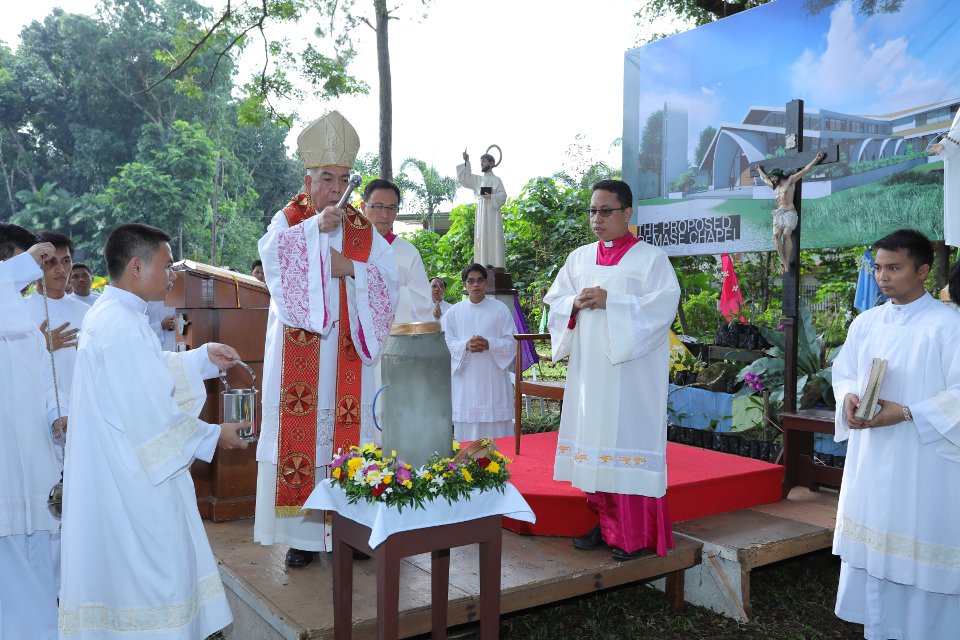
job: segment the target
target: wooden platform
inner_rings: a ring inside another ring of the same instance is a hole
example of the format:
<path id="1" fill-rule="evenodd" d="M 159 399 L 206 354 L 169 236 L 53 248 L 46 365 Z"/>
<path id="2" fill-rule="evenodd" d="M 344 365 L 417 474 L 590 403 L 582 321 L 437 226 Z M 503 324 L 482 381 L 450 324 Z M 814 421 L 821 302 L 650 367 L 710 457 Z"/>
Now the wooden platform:
<path id="1" fill-rule="evenodd" d="M 218 561 L 236 621 L 225 632 L 225 638 L 245 640 L 333 638 L 332 562 L 329 554 L 321 554 L 308 568 L 288 570 L 283 563 L 286 547 L 263 547 L 252 542 L 252 519 L 225 523 L 204 523 Z M 623 564 L 612 559 L 609 550 L 577 551 L 568 538 L 522 536 L 504 530 L 501 581 L 501 613 L 508 613 L 632 582 L 647 580 L 695 566 L 700 562 L 701 543 L 678 535 L 677 546 L 666 558 L 649 554 Z M 430 631 L 430 555 L 426 554 L 401 561 L 400 637 L 409 637 Z M 479 596 L 477 545 L 451 550 L 448 625 L 453 626 L 477 620 Z M 355 562 L 353 618 L 355 638 L 375 638 L 376 610 L 376 578 L 372 561 Z"/>
<path id="2" fill-rule="evenodd" d="M 752 616 L 750 593 L 750 575 L 753 569 L 815 551 L 831 547 L 839 493 L 830 490 L 812 491 L 804 487 L 796 487 L 780 502 L 679 523 L 674 526 L 674 531 L 704 544 L 702 564 L 687 571 L 685 599 L 741 621 L 748 621 Z"/>

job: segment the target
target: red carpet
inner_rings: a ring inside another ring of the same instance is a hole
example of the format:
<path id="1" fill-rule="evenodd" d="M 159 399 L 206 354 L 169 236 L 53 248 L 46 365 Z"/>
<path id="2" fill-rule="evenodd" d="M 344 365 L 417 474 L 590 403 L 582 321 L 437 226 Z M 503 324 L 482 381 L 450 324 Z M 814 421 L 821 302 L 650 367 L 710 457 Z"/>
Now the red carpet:
<path id="1" fill-rule="evenodd" d="M 667 449 L 668 475 L 668 507 L 673 523 L 780 501 L 784 470 L 782 466 L 746 458 L 668 442 Z M 504 517 L 504 527 L 517 533 L 533 535 L 568 536 L 581 535 L 597 524 L 597 517 L 587 508 L 584 493 L 567 483 L 553 481 L 553 469 L 557 432 L 521 436 L 521 455 L 513 455 L 514 441 L 513 437 L 497 439 L 497 447 L 513 461 L 509 466 L 513 483 L 530 505 L 538 521 L 533 525 Z"/>

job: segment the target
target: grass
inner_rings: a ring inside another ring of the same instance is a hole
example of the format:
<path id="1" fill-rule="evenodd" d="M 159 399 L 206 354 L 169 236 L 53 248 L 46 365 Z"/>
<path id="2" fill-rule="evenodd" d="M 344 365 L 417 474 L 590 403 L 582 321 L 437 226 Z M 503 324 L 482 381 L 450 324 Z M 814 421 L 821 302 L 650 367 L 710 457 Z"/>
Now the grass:
<path id="1" fill-rule="evenodd" d="M 823 198 L 803 200 L 802 244 L 804 248 L 814 248 L 851 245 L 878 238 L 896 229 L 905 227 L 916 228 L 934 238 L 942 237 L 943 184 L 932 180 L 930 174 L 942 170 L 941 163 L 932 163 L 913 168 L 884 180 L 847 189 Z M 766 232 L 771 223 L 770 214 L 776 203 L 772 200 L 726 200 L 711 209 L 726 214 L 740 214 L 742 227 L 761 228 Z"/>
<path id="2" fill-rule="evenodd" d="M 839 560 L 826 551 L 822 551 L 752 571 L 751 589 L 753 596 L 754 620 L 741 624 L 706 609 L 689 605 L 680 613 L 670 609 L 662 593 L 645 584 L 628 585 L 501 617 L 500 637 L 521 640 L 612 640 L 629 639 L 670 640 L 781 640 L 862 639 L 863 627 L 843 622 L 834 616 L 833 609 L 839 572 Z M 479 639 L 478 625 L 468 625 L 453 631 L 449 637 L 461 640 Z"/>

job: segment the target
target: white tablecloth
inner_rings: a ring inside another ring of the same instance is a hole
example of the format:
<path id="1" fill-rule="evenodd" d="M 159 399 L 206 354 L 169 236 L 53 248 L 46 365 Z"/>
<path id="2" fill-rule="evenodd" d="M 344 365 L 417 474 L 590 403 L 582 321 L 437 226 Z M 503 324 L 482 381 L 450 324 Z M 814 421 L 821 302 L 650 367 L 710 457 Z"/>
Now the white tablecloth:
<path id="1" fill-rule="evenodd" d="M 507 515 L 514 519 L 532 523 L 536 521 L 535 514 L 513 484 L 507 483 L 503 494 L 495 490 L 470 492 L 470 500 L 461 500 L 450 504 L 443 498 L 424 503 L 423 510 L 412 506 L 405 507 L 401 513 L 396 507 L 389 507 L 382 503 L 371 504 L 365 501 L 349 504 L 346 494 L 329 479 L 320 482 L 304 504 L 305 508 L 334 511 L 371 529 L 371 536 L 368 543 L 371 548 L 375 548 L 393 533 L 457 523 L 495 515 Z"/>

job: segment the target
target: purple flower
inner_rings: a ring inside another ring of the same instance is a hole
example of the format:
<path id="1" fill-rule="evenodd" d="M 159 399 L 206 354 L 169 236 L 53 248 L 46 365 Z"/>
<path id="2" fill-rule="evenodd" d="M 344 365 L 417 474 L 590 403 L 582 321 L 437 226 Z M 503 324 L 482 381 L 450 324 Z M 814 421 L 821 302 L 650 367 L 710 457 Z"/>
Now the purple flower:
<path id="1" fill-rule="evenodd" d="M 401 466 L 396 469 L 395 474 L 396 478 L 401 482 L 413 479 L 412 478 L 410 471 L 405 468 L 406 467 Z"/>
<path id="2" fill-rule="evenodd" d="M 751 373 L 744 374 L 744 383 L 749 387 L 757 391 L 761 391 L 764 387 L 761 377 L 759 375 Z"/>
<path id="3" fill-rule="evenodd" d="M 782 323 L 781 323 L 776 326 L 776 331 L 782 332 L 783 331 L 783 327 Z"/>
<path id="4" fill-rule="evenodd" d="M 453 470 L 457 469 L 458 467 L 457 463 L 452 462 L 448 462 L 446 466 L 447 466 L 448 469 Z"/>

